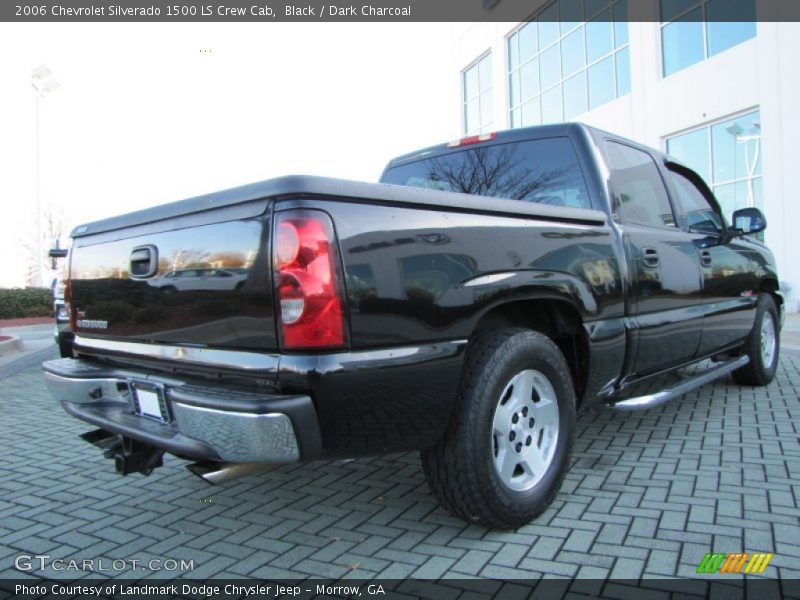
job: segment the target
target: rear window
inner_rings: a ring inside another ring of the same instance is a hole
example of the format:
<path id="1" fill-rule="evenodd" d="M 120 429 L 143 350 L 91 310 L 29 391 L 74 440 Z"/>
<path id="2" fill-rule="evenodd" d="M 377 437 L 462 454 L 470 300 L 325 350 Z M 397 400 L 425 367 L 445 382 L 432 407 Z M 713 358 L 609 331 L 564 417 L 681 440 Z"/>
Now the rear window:
<path id="1" fill-rule="evenodd" d="M 591 208 L 591 204 L 575 151 L 570 141 L 562 137 L 467 148 L 433 158 L 420 160 L 390 169 L 384 175 L 381 182 L 413 187 L 472 194 L 560 206 Z"/>

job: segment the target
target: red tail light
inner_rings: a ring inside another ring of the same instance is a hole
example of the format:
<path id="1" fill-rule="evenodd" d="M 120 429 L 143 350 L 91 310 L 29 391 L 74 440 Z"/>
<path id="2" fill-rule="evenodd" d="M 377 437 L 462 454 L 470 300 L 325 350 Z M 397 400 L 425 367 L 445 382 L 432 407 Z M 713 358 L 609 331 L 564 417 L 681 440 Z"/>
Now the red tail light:
<path id="1" fill-rule="evenodd" d="M 71 306 L 71 282 L 69 278 L 64 278 L 64 289 L 63 293 L 64 299 L 64 307 L 69 317 L 70 329 L 74 332 L 77 328 L 77 322 L 75 314 Z"/>
<path id="2" fill-rule="evenodd" d="M 280 343 L 283 349 L 328 348 L 345 346 L 344 305 L 341 293 L 343 289 L 340 264 L 332 222 L 327 214 L 313 210 L 294 210 L 276 213 L 273 256 L 275 269 Z"/>

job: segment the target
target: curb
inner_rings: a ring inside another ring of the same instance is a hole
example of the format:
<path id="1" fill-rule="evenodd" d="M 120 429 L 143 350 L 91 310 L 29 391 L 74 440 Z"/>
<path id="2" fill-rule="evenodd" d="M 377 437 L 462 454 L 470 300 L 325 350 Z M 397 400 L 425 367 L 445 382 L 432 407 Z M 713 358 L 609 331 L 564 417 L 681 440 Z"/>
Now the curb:
<path id="1" fill-rule="evenodd" d="M 0 356 L 23 350 L 23 346 L 22 342 L 20 338 L 16 336 L 0 336 L 1 337 L 6 337 L 9 339 L 0 339 Z"/>

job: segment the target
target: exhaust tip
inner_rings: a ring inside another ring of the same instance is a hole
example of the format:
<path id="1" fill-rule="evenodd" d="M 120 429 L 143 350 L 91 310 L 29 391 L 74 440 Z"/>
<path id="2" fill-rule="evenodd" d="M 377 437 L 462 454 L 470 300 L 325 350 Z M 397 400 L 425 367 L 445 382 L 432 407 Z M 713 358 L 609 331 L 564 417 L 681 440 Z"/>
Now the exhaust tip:
<path id="1" fill-rule="evenodd" d="M 212 485 L 219 485 L 245 477 L 250 475 L 254 475 L 274 468 L 279 465 L 272 463 L 228 463 L 212 462 L 210 461 L 193 463 L 186 466 L 188 470 L 208 483 Z"/>

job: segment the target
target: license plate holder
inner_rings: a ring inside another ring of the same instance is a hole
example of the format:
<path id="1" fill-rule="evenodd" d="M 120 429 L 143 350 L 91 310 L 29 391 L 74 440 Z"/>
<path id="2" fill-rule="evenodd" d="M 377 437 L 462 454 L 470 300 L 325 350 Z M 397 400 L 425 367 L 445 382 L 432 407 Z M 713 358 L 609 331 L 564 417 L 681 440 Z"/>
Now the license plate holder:
<path id="1" fill-rule="evenodd" d="M 132 380 L 129 383 L 132 394 L 135 413 L 140 416 L 156 420 L 165 423 L 170 421 L 170 413 L 166 398 L 165 389 L 163 385 L 157 383 Z"/>

